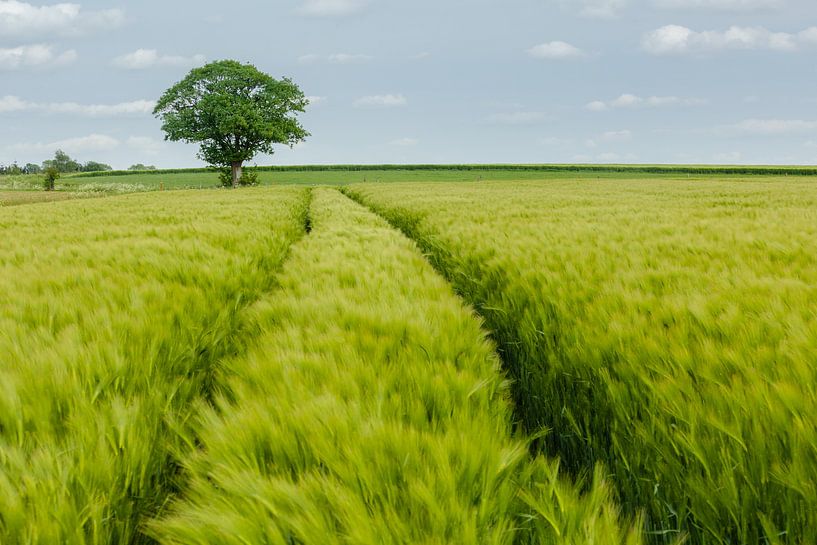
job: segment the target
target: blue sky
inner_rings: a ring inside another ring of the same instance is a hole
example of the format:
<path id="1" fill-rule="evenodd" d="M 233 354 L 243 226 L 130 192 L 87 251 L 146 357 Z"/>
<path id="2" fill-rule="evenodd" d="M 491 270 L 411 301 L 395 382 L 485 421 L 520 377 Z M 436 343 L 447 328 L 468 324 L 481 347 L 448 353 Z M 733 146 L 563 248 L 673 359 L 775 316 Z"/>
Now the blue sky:
<path id="1" fill-rule="evenodd" d="M 263 2 L 196 0 L 59 3 L 0 1 L 0 162 L 40 162 L 60 147 L 81 161 L 98 160 L 122 169 L 138 161 L 164 167 L 199 166 L 194 145 L 164 142 L 159 123 L 150 113 L 154 101 L 193 66 L 227 57 L 250 63 L 276 77 L 292 77 L 314 101 L 301 120 L 313 136 L 293 150 L 282 146 L 273 157 L 257 157 L 258 164 L 572 162 L 817 164 L 817 2 L 807 0 L 289 0 Z"/>

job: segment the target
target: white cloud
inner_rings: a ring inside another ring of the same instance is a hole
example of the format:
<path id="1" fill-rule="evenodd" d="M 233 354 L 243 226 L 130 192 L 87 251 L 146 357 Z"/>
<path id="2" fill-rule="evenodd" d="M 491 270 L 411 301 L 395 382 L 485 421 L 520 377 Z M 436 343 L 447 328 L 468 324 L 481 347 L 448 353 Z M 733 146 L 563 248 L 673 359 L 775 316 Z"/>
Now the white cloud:
<path id="1" fill-rule="evenodd" d="M 372 56 L 361 54 L 357 54 L 338 53 L 329 55 L 328 59 L 330 63 L 341 64 L 346 64 L 363 63 L 372 60 Z"/>
<path id="2" fill-rule="evenodd" d="M 586 54 L 580 49 L 568 43 L 561 41 L 551 41 L 551 42 L 540 44 L 533 47 L 527 51 L 530 56 L 535 58 L 553 60 L 561 60 L 581 58 Z"/>
<path id="3" fill-rule="evenodd" d="M 17 97 L 13 96 L 5 96 L 0 98 L 0 113 L 13 112 L 24 111 L 28 108 L 28 104 Z"/>
<path id="4" fill-rule="evenodd" d="M 610 107 L 615 108 L 631 108 L 644 103 L 644 99 L 635 95 L 629 94 L 623 94 L 615 99 L 610 103 Z"/>
<path id="5" fill-rule="evenodd" d="M 393 141 L 389 143 L 390 146 L 403 147 L 413 147 L 419 144 L 419 140 L 414 138 L 410 138 L 406 137 L 408 138 L 403 138 Z"/>
<path id="6" fill-rule="evenodd" d="M 141 154 L 152 156 L 158 155 L 163 145 L 163 141 L 148 137 L 144 137 L 132 136 L 127 139 L 126 144 L 128 147 Z"/>
<path id="7" fill-rule="evenodd" d="M 662 107 L 683 106 L 689 107 L 705 105 L 709 102 L 704 99 L 694 98 L 687 98 L 675 96 L 657 96 L 643 97 L 633 94 L 625 93 L 616 98 L 609 101 L 596 100 L 589 103 L 584 107 L 588 110 L 597 112 L 612 109 L 656 108 Z"/>
<path id="8" fill-rule="evenodd" d="M 362 64 L 370 61 L 374 58 L 369 55 L 361 54 L 335 53 L 325 56 L 314 54 L 309 54 L 303 55 L 298 58 L 298 62 L 302 64 L 312 64 L 324 61 L 333 64 Z"/>
<path id="9" fill-rule="evenodd" d="M 91 104 L 87 105 L 70 102 L 56 103 L 52 103 L 41 105 L 46 111 L 56 113 L 65 113 L 83 115 L 93 117 L 126 115 L 141 114 L 148 114 L 152 113 L 157 103 L 152 100 L 138 100 L 136 101 L 126 102 L 114 104 Z"/>
<path id="10" fill-rule="evenodd" d="M 309 105 L 314 106 L 324 103 L 327 101 L 327 97 L 321 96 L 307 96 L 306 99 L 307 100 Z"/>
<path id="11" fill-rule="evenodd" d="M 139 49 L 133 52 L 117 57 L 113 60 L 113 64 L 118 67 L 131 70 L 147 69 L 154 67 L 194 67 L 205 63 L 206 59 L 204 55 L 199 54 L 189 57 L 169 55 L 160 55 L 158 51 L 154 49 Z"/>
<path id="12" fill-rule="evenodd" d="M 632 140 L 632 132 L 629 130 L 621 130 L 617 131 L 610 131 L 606 132 L 601 135 L 601 140 L 607 142 L 626 142 Z"/>
<path id="13" fill-rule="evenodd" d="M 374 95 L 362 97 L 355 101 L 354 106 L 361 108 L 378 108 L 401 107 L 407 105 L 407 100 L 405 96 L 401 94 L 388 94 L 384 95 Z"/>
<path id="14" fill-rule="evenodd" d="M 641 46 L 648 52 L 655 55 L 664 55 L 696 53 L 725 50 L 754 50 L 797 51 L 801 46 L 817 44 L 817 27 L 811 27 L 799 33 L 773 32 L 763 27 L 745 27 L 733 26 L 724 31 L 695 31 L 689 28 L 677 25 L 667 25 L 644 35 Z"/>
<path id="15" fill-rule="evenodd" d="M 77 60 L 77 54 L 75 50 L 69 50 L 59 53 L 55 53 L 53 47 L 49 45 L 37 44 L 4 49 L 0 47 L 0 70 L 14 70 L 24 68 L 42 68 L 69 65 Z"/>
<path id="16" fill-rule="evenodd" d="M 105 30 L 121 26 L 125 19 L 124 12 L 120 9 L 113 9 L 94 11 L 83 11 L 79 4 L 67 3 L 62 3 L 46 6 L 35 6 L 31 4 L 14 0 L 2 0 L 0 4 L 0 38 L 24 38 L 34 35 L 49 35 L 72 36 L 81 35 L 93 30 Z"/>
<path id="17" fill-rule="evenodd" d="M 298 57 L 298 62 L 302 64 L 309 64 L 317 62 L 323 58 L 319 55 L 315 54 L 306 54 Z"/>
<path id="18" fill-rule="evenodd" d="M 486 119 L 492 123 L 506 125 L 529 125 L 538 124 L 548 119 L 548 116 L 544 112 L 528 111 L 521 111 L 517 112 L 493 114 Z"/>
<path id="19" fill-rule="evenodd" d="M 41 103 L 26 101 L 15 96 L 0 97 L 0 113 L 23 111 L 68 114 L 96 117 L 141 114 L 151 114 L 156 104 L 153 100 L 141 100 L 111 104 L 81 104 L 73 102 L 63 102 Z"/>
<path id="20" fill-rule="evenodd" d="M 629 4 L 629 0 L 562 0 L 562 4 L 578 9 L 578 13 L 583 17 L 608 19 L 617 17 L 620 11 L 624 9 Z"/>
<path id="21" fill-rule="evenodd" d="M 92 134 L 87 136 L 72 138 L 46 143 L 22 143 L 14 145 L 8 148 L 13 151 L 50 152 L 61 149 L 69 153 L 79 153 L 97 151 L 110 151 L 120 146 L 121 142 L 114 138 L 107 135 L 97 134 Z"/>
<path id="22" fill-rule="evenodd" d="M 804 45 L 812 45 L 817 44 L 817 27 L 812 26 L 802 31 L 797 34 L 797 39 Z"/>
<path id="23" fill-rule="evenodd" d="M 658 7 L 672 9 L 708 9 L 728 11 L 748 11 L 762 9 L 781 8 L 784 4 L 783 0 L 654 0 L 654 4 Z"/>
<path id="24" fill-rule="evenodd" d="M 359 11 L 366 6 L 367 0 L 305 0 L 298 11 L 302 15 L 320 17 L 343 16 L 352 14 Z"/>
<path id="25" fill-rule="evenodd" d="M 720 128 L 722 133 L 724 129 L 728 132 L 737 132 L 752 135 L 774 135 L 797 134 L 813 132 L 817 131 L 817 121 L 811 121 L 796 119 L 747 119 L 736 124 L 723 127 Z"/>

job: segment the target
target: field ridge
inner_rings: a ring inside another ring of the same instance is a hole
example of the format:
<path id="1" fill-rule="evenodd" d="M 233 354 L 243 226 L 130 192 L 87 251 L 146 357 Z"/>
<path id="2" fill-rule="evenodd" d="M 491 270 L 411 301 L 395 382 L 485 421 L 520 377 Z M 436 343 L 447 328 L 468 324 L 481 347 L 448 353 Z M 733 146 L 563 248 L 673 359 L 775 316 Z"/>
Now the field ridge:
<path id="1" fill-rule="evenodd" d="M 296 245 L 280 277 L 281 287 L 256 306 L 256 323 L 264 332 L 249 353 L 228 363 L 231 389 L 200 419 L 202 449 L 187 462 L 193 485 L 181 495 L 168 516 L 152 523 L 152 534 L 163 544 L 210 543 L 239 544 L 252 543 L 367 544 L 446 543 L 461 545 L 545 545 L 553 543 L 639 544 L 639 534 L 622 521 L 600 474 L 583 483 L 590 493 L 581 496 L 577 486 L 558 478 L 558 464 L 530 458 L 525 441 L 512 438 L 506 382 L 493 349 L 474 314 L 425 261 L 415 244 L 380 218 L 333 189 L 317 189 L 312 213 L 313 233 Z"/>
<path id="2" fill-rule="evenodd" d="M 802 181 L 785 185 L 773 183 L 603 183 L 518 184 L 509 189 L 500 184 L 438 185 L 404 184 L 387 187 L 359 184 L 344 191 L 416 241 L 436 268 L 485 319 L 515 385 L 518 415 L 532 434 L 545 427 L 540 447 L 561 455 L 565 467 L 576 472 L 600 462 L 607 468 L 625 512 L 645 511 L 649 539 L 658 544 L 687 535 L 691 544 L 810 543 L 817 534 L 817 489 L 813 474 L 817 453 L 812 419 L 815 407 L 813 349 L 817 326 L 814 313 L 814 195 L 812 186 Z"/>

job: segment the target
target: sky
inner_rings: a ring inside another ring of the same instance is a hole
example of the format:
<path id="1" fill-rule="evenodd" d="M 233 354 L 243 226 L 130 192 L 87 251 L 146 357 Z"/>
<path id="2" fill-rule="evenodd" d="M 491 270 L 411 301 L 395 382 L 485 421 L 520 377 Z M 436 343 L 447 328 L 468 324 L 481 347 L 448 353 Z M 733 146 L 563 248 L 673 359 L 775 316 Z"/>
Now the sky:
<path id="1" fill-rule="evenodd" d="M 420 163 L 636 163 L 817 164 L 817 1 L 805 0 L 269 0 L 265 2 L 199 0 L 51 3 L 0 0 L 0 163 L 40 163 L 61 148 L 79 161 L 100 161 L 122 169 L 139 162 L 163 168 L 201 166 L 195 144 L 165 142 L 159 121 L 151 114 L 156 99 L 193 67 L 224 58 L 251 63 L 274 77 L 291 77 L 312 101 L 301 119 L 311 136 L 293 149 L 280 145 L 273 156 L 257 156 L 256 164 Z"/>

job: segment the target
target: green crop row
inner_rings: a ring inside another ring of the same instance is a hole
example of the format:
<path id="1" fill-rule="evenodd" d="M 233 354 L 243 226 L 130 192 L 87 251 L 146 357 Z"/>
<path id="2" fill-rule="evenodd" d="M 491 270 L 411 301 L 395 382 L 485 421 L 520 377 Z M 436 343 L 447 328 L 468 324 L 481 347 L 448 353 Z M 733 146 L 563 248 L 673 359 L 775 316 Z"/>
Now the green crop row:
<path id="1" fill-rule="evenodd" d="M 491 343 L 484 337 L 479 322 L 424 260 L 414 245 L 384 222 L 332 189 L 315 189 L 310 216 L 312 233 L 295 246 L 279 277 L 280 287 L 254 307 L 256 342 L 245 355 L 229 360 L 224 367 L 225 392 L 201 414 L 195 434 L 201 450 L 185 464 L 190 479 L 169 515 L 152 523 L 151 532 L 160 542 L 170 544 L 421 544 L 637 544 L 639 534 L 622 529 L 601 477 L 585 484 L 590 494 L 581 497 L 574 486 L 557 478 L 558 467 L 539 458 L 531 462 L 525 443 L 512 438 L 507 386 Z"/>
<path id="2" fill-rule="evenodd" d="M 143 531 L 143 522 L 160 515 L 179 484 L 180 456 L 191 447 L 185 443 L 189 424 L 199 402 L 215 395 L 215 367 L 221 358 L 238 350 L 245 341 L 241 311 L 270 287 L 291 243 L 303 234 L 308 195 L 305 190 L 290 188 L 229 194 L 217 192 L 151 194 L 0 209 L 0 411 L 0 542 L 11 544 L 100 544 L 149 542 Z"/>
<path id="3" fill-rule="evenodd" d="M 775 175 L 810 176 L 817 175 L 817 167 L 779 166 L 718 166 L 696 165 L 634 165 L 582 164 L 430 164 L 385 164 L 373 165 L 323 165 L 259 166 L 253 168 L 260 172 L 330 172 L 385 171 L 509 171 L 532 172 L 584 172 L 617 173 L 728 175 Z M 188 169 L 164 169 L 152 171 L 114 171 L 79 173 L 68 178 L 84 178 L 122 176 L 147 176 L 215 172 L 210 168 L 190 168 Z"/>
<path id="4" fill-rule="evenodd" d="M 540 447 L 561 454 L 563 465 L 575 472 L 602 462 L 610 474 L 624 511 L 646 513 L 648 535 L 657 543 L 685 535 L 695 544 L 817 543 L 817 287 L 817 187 L 805 182 L 595 182 L 506 183 L 353 186 L 347 191 L 415 239 L 436 266 L 485 319 L 513 381 L 517 414 L 531 432 L 549 429 Z"/>

